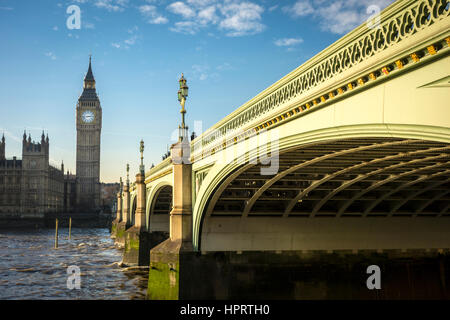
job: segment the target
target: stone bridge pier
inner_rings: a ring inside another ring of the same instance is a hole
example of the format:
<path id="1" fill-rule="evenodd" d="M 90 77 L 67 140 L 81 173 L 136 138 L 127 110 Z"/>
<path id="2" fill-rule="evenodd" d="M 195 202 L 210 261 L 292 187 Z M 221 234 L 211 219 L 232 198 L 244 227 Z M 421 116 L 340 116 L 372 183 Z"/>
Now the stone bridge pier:
<path id="1" fill-rule="evenodd" d="M 145 178 L 143 173 L 138 173 L 136 176 L 136 182 L 135 182 L 137 193 L 136 201 L 137 205 L 134 220 L 134 224 L 125 231 L 124 239 L 125 237 L 125 242 L 123 258 L 123 263 L 127 265 L 133 265 L 146 266 L 149 262 L 149 234 L 145 227 L 145 212 L 146 190 L 144 180 Z"/>
<path id="2" fill-rule="evenodd" d="M 190 146 L 186 138 L 171 147 L 174 184 L 173 191 L 173 205 L 170 215 L 170 237 L 166 240 L 155 247 L 150 251 L 150 262 L 148 291 L 147 298 L 153 300 L 167 299 L 171 300 L 176 299 L 190 298 L 186 291 L 187 288 L 192 288 L 193 283 L 189 281 L 196 272 L 195 267 L 196 254 L 193 249 L 192 240 L 192 165 L 190 162 Z"/>
<path id="3" fill-rule="evenodd" d="M 123 187 L 122 178 L 120 178 L 120 186 L 119 191 L 117 194 L 117 208 L 116 217 L 117 218 L 112 221 L 111 230 L 111 238 L 113 239 L 117 239 L 119 231 L 118 230 L 118 226 L 119 224 L 122 220 L 122 193 Z"/>
<path id="4" fill-rule="evenodd" d="M 128 215 L 130 202 L 129 197 L 130 197 L 129 188 L 129 180 L 127 177 L 127 182 L 123 186 L 122 190 L 118 196 L 117 217 L 115 221 L 112 226 L 112 231 L 114 231 L 111 236 L 114 236 L 116 245 L 122 248 L 125 244 L 125 230 L 130 226 L 129 213 Z M 116 220 L 119 218 L 120 216 L 120 220 Z"/>
<path id="5" fill-rule="evenodd" d="M 145 180 L 145 169 L 143 163 L 144 142 L 141 140 L 141 160 L 140 171 L 135 177 L 135 181 L 131 186 L 128 179 L 129 173 L 129 165 L 127 165 L 127 183 L 124 187 L 122 192 L 125 205 L 121 214 L 118 206 L 117 217 L 122 216 L 122 221 L 117 223 L 117 218 L 115 221 L 116 225 L 115 232 L 110 236 L 115 237 L 115 243 L 124 249 L 123 254 L 123 264 L 129 266 L 148 266 L 150 261 L 150 249 L 154 247 L 167 238 L 167 233 L 162 231 L 153 225 L 157 225 L 157 221 L 153 222 L 150 229 L 150 220 L 147 215 L 151 208 L 146 208 L 152 204 L 147 204 L 148 195 Z"/>

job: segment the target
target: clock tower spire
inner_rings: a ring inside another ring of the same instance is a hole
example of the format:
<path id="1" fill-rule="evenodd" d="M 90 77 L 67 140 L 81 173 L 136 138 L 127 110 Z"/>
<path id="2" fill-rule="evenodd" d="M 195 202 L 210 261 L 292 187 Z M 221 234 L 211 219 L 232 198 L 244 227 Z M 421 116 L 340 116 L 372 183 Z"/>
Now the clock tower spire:
<path id="1" fill-rule="evenodd" d="M 83 91 L 77 102 L 76 109 L 77 142 L 76 159 L 77 195 L 77 207 L 79 212 L 87 212 L 98 211 L 100 208 L 100 147 L 102 120 L 102 110 L 100 102 L 96 92 L 95 81 L 92 70 L 91 56 L 90 55 L 88 70 L 84 78 Z"/>
<path id="2" fill-rule="evenodd" d="M 89 61 L 89 65 L 88 70 L 84 79 L 84 89 L 95 89 L 95 81 L 92 70 L 91 63 L 91 56 L 90 54 Z"/>

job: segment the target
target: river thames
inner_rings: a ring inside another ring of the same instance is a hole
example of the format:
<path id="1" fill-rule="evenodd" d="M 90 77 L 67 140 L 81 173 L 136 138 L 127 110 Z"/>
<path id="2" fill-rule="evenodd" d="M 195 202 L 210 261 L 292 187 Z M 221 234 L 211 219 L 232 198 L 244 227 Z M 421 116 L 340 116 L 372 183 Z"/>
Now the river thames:
<path id="1" fill-rule="evenodd" d="M 0 299 L 69 299 L 140 300 L 145 299 L 149 271 L 132 268 L 119 268 L 123 252 L 115 247 L 108 229 L 83 229 L 73 228 L 71 234 L 71 241 L 68 240 L 68 229 L 59 229 L 59 240 L 58 249 L 54 249 L 54 230 L 50 229 L 28 230 L 0 230 Z M 70 276 L 67 272 L 68 266 L 77 266 L 80 270 L 80 289 L 68 289 L 67 281 Z"/>

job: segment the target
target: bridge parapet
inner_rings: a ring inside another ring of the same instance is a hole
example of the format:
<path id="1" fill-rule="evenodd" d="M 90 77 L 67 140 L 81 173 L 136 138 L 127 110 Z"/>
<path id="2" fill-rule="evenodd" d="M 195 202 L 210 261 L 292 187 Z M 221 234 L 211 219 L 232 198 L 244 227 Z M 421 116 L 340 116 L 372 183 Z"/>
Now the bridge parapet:
<path id="1" fill-rule="evenodd" d="M 145 183 L 148 183 L 159 178 L 160 177 L 165 175 L 171 172 L 172 168 L 172 163 L 171 156 L 170 156 L 149 170 L 145 175 Z"/>
<path id="2" fill-rule="evenodd" d="M 441 54 L 448 49 L 450 43 L 449 26 L 449 0 L 404 0 L 395 2 L 381 13 L 378 25 L 365 23 L 348 34 L 275 83 L 200 135 L 191 144 L 191 153 L 194 159 L 201 159 L 214 153 L 215 149 L 221 149 L 242 139 L 256 134 L 261 130 L 302 112 L 309 113 L 313 107 L 326 105 L 328 101 L 380 81 L 384 81 L 388 76 L 408 68 L 437 54 Z"/>

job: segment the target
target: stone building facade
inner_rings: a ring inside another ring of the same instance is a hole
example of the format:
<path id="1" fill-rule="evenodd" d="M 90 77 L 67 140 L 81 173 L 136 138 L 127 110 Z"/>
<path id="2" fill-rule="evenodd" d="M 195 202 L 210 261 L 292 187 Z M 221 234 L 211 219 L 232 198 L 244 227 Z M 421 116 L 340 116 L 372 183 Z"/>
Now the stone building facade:
<path id="1" fill-rule="evenodd" d="M 49 139 L 43 133 L 40 142 L 31 141 L 31 136 L 24 133 L 22 151 L 22 159 L 6 159 L 5 153 L 6 147 L 5 136 L 0 141 L 0 216 L 43 217 L 44 213 L 59 212 L 79 212 L 83 213 L 94 212 L 100 212 L 106 206 L 111 207 L 108 186 L 105 196 L 100 183 L 100 144 L 102 121 L 102 110 L 96 90 L 90 59 L 88 70 L 84 79 L 83 91 L 76 104 L 76 124 L 77 134 L 76 157 L 76 176 L 70 173 L 64 174 L 64 165 L 59 169 L 49 165 Z"/>
<path id="2" fill-rule="evenodd" d="M 73 174 L 68 171 L 64 177 L 64 212 L 67 213 L 72 213 L 76 211 L 76 207 L 77 205 L 76 200 L 77 200 L 76 196 L 77 186 L 76 179 L 76 175 Z"/>
<path id="3" fill-rule="evenodd" d="M 102 211 L 105 213 L 115 213 L 117 197 L 117 193 L 118 193 L 120 188 L 120 184 L 118 183 L 101 183 L 101 199 L 102 205 L 101 203 Z"/>
<path id="4" fill-rule="evenodd" d="M 4 216 L 39 217 L 43 217 L 45 212 L 58 212 L 62 211 L 64 203 L 64 183 L 63 164 L 61 169 L 56 168 L 49 164 L 49 139 L 42 132 L 41 141 L 38 143 L 31 140 L 31 135 L 24 133 L 22 144 L 22 160 L 15 157 L 11 159 L 6 159 L 5 155 L 6 147 L 5 137 L 3 135 L 0 145 L 0 214 Z"/>

